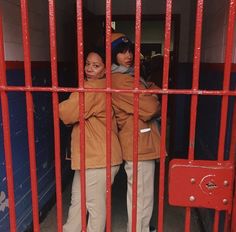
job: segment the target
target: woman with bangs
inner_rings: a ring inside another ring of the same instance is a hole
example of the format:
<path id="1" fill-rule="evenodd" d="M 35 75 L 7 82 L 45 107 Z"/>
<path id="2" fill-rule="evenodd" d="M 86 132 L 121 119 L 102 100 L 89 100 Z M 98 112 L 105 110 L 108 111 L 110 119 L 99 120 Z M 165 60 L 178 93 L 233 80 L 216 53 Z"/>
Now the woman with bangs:
<path id="1" fill-rule="evenodd" d="M 144 93 L 146 94 L 139 94 L 138 129 L 138 159 L 137 202 L 137 217 L 136 232 L 150 232 L 150 224 L 153 208 L 155 160 L 160 157 L 160 135 L 154 118 L 160 115 L 160 104 L 156 94 Z M 132 194 L 133 172 L 133 144 L 134 102 L 134 97 L 133 93 L 120 93 L 112 93 L 112 102 L 117 121 L 119 133 L 118 134 L 121 145 L 125 169 L 127 176 L 127 200 L 128 220 L 127 231 L 132 232 Z M 134 45 L 124 34 L 118 33 L 112 33 L 112 88 L 117 89 L 134 89 Z M 153 84 L 148 83 L 140 76 L 139 81 L 140 79 L 139 89 L 147 89 L 154 88 Z"/>

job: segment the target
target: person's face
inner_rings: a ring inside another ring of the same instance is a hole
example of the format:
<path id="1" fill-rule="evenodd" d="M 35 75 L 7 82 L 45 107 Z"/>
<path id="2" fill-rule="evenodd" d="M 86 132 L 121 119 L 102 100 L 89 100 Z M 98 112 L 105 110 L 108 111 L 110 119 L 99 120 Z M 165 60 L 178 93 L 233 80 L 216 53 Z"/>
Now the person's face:
<path id="1" fill-rule="evenodd" d="M 105 63 L 104 65 L 102 58 L 96 53 L 92 52 L 88 54 L 85 65 L 85 73 L 87 78 L 90 79 L 99 79 L 104 78 L 105 72 Z"/>
<path id="2" fill-rule="evenodd" d="M 131 67 L 133 64 L 133 53 L 131 51 L 127 50 L 127 51 L 122 52 L 124 53 L 118 53 L 116 59 L 117 57 L 117 62 L 118 64 L 123 66 L 127 68 Z"/>

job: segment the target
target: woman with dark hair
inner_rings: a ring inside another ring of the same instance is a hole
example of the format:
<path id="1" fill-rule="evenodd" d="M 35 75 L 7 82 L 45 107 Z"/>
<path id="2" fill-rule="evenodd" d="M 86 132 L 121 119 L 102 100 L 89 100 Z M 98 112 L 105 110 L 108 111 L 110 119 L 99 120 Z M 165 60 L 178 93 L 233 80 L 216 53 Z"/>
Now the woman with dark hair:
<path id="1" fill-rule="evenodd" d="M 105 232 L 106 214 L 106 93 L 90 92 L 85 92 L 85 109 L 84 113 L 85 125 L 85 157 L 86 193 L 86 207 L 89 215 L 87 229 L 88 232 Z M 60 119 L 67 125 L 73 125 L 73 128 L 71 136 L 71 166 L 72 170 L 75 170 L 72 188 L 71 204 L 68 215 L 67 221 L 63 228 L 63 232 L 81 232 L 81 201 L 80 178 L 80 129 L 79 114 L 80 110 L 79 105 L 79 92 L 73 92 L 68 99 L 59 104 L 59 109 Z M 100 49 L 96 49 L 88 54 L 85 64 L 85 77 L 84 88 L 105 88 L 106 86 L 105 71 L 106 73 L 105 65 L 104 54 Z M 112 125 L 111 134 L 112 138 L 111 171 L 111 184 L 112 184 L 121 164 L 122 160 L 120 142 L 119 144 L 117 126 L 114 112 L 112 112 Z"/>
<path id="2" fill-rule="evenodd" d="M 149 225 L 153 210 L 154 188 L 154 182 L 155 160 L 160 157 L 160 137 L 155 120 L 151 120 L 160 114 L 161 107 L 156 94 L 150 94 L 146 93 L 139 95 L 139 102 L 138 121 L 139 127 L 138 132 L 139 136 L 138 141 L 138 174 L 137 205 L 137 218 L 136 231 L 141 232 L 149 232 L 150 230 Z M 125 169 L 127 176 L 127 198 L 128 220 L 128 231 L 131 232 L 132 222 L 132 193 L 133 171 L 133 129 L 134 109 L 133 104 L 134 98 L 132 93 L 112 93 L 112 102 L 116 117 L 119 131 L 119 137 L 122 149 L 123 159 L 125 162 Z M 134 89 L 134 69 L 133 65 L 134 61 L 134 47 L 132 43 L 124 34 L 118 33 L 112 33 L 112 87 L 118 89 Z M 149 89 L 149 84 L 140 76 L 140 89 Z"/>

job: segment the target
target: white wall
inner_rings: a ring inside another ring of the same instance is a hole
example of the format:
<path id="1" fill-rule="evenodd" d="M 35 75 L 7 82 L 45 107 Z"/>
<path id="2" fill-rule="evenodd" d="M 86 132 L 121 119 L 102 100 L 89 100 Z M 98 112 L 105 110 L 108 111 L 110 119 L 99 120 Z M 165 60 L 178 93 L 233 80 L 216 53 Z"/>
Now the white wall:
<path id="1" fill-rule="evenodd" d="M 224 62 L 224 53 L 226 37 L 226 32 L 228 16 L 228 4 L 229 0 L 213 0 L 209 1 L 204 1 L 204 18 L 202 46 L 202 62 L 208 62 L 217 63 Z M 33 61 L 45 61 L 49 60 L 49 46 L 48 11 L 48 0 L 28 0 L 29 8 L 30 31 L 31 49 L 31 57 Z M 20 0 L 0 0 L 3 13 L 4 44 L 6 60 L 13 61 L 23 61 L 23 56 L 21 25 L 20 6 Z M 72 37 L 75 33 L 74 4 L 75 0 L 56 0 L 57 11 L 57 29 L 58 61 L 68 60 L 72 57 L 71 52 L 74 53 L 74 42 Z M 195 25 L 195 9 L 196 1 L 184 0 L 173 1 L 173 13 L 181 15 L 179 54 L 179 62 L 191 62 L 193 58 L 193 49 Z M 126 15 L 135 14 L 135 0 L 112 0 L 112 15 Z M 148 0 L 142 2 L 142 13 L 146 15 L 151 14 L 165 14 L 165 0 Z M 105 11 L 105 0 L 84 0 L 84 6 L 97 15 L 103 15 Z M 233 60 L 236 64 L 236 45 L 234 45 Z M 234 41 L 236 40 L 236 31 Z"/>
<path id="2" fill-rule="evenodd" d="M 213 63 L 224 63 L 225 57 L 225 48 L 227 37 L 228 16 L 229 6 L 229 0 L 213 0 L 209 1 L 205 1 L 204 20 L 203 28 L 202 51 L 202 62 Z M 235 64 L 236 62 L 236 31 L 234 34 L 234 46 L 233 55 L 232 59 Z"/>
<path id="3" fill-rule="evenodd" d="M 211 1 L 204 1 L 203 24 L 202 38 L 201 57 L 201 62 L 208 63 L 224 63 L 225 59 L 225 48 L 227 37 L 228 15 L 229 8 L 229 4 L 230 0 L 213 0 Z M 196 1 L 191 3 L 191 9 L 192 13 L 190 16 L 190 28 L 189 33 L 190 35 L 189 40 L 189 60 L 193 60 L 194 38 L 195 34 L 196 6 Z M 236 26 L 235 24 L 234 37 L 234 46 L 232 58 L 232 62 L 236 64 Z"/>
<path id="4" fill-rule="evenodd" d="M 30 29 L 31 61 L 48 61 L 50 56 L 49 43 L 48 8 L 48 0 L 28 0 L 29 27 Z M 5 55 L 5 59 L 8 61 L 23 61 L 22 35 L 21 23 L 20 4 L 20 0 L 0 0 L 3 16 L 4 43 Z M 70 44 L 68 41 L 70 35 L 68 32 L 72 31 L 73 19 L 71 16 L 74 6 L 72 1 L 56 1 L 57 17 L 57 32 L 58 54 L 58 60 L 63 61 L 69 59 Z"/>

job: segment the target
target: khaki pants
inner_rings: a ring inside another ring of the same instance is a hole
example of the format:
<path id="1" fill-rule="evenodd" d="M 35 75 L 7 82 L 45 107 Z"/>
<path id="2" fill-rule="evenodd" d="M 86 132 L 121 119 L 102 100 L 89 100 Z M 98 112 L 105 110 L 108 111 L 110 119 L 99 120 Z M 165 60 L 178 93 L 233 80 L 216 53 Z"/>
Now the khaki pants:
<path id="1" fill-rule="evenodd" d="M 87 232 L 105 232 L 106 216 L 106 168 L 99 168 L 97 169 L 86 169 L 86 206 L 89 216 L 87 228 Z M 75 171 L 74 176 L 72 187 L 71 206 L 70 205 L 67 221 L 63 228 L 63 232 L 81 232 L 81 211 L 80 176 L 80 171 Z M 119 165 L 111 167 L 111 182 L 113 183 L 115 175 L 116 175 L 119 169 Z"/>
<path id="2" fill-rule="evenodd" d="M 153 159 L 148 161 L 138 161 L 138 172 L 137 195 L 137 217 L 136 232 L 149 232 L 149 225 L 152 215 L 153 210 L 154 190 L 154 182 L 155 162 Z M 127 232 L 132 232 L 132 193 L 133 171 L 133 162 L 129 161 L 125 161 L 125 168 L 127 176 L 127 198 L 128 220 Z"/>

